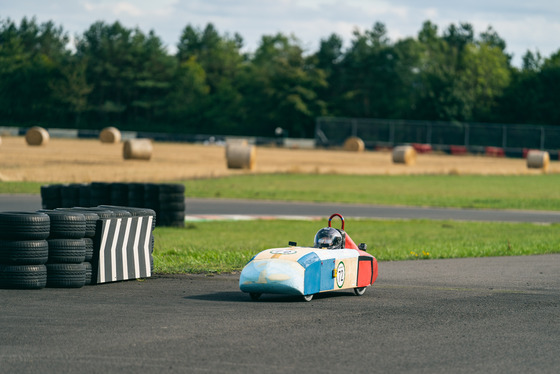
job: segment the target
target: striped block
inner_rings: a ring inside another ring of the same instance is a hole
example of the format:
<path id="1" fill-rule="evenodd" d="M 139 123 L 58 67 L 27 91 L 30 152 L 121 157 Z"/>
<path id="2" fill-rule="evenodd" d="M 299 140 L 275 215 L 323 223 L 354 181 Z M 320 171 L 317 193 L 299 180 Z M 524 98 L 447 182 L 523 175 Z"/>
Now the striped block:
<path id="1" fill-rule="evenodd" d="M 94 257 L 92 261 L 93 270 L 98 275 L 92 279 L 97 279 L 96 284 L 132 279 L 151 277 L 152 227 L 153 216 L 137 216 L 135 217 L 101 219 L 97 221 L 96 238 L 94 242 Z"/>

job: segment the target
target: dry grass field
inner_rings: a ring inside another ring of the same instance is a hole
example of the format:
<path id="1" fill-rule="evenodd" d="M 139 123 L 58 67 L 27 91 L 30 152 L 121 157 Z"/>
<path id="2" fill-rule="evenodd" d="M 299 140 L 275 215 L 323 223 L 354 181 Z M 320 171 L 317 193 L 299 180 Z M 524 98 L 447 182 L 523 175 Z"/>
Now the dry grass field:
<path id="1" fill-rule="evenodd" d="M 357 153 L 338 150 L 312 150 L 257 147 L 255 169 L 251 171 L 227 169 L 224 146 L 215 145 L 203 145 L 179 143 L 154 143 L 151 160 L 123 160 L 123 144 L 105 144 L 96 139 L 73 139 L 51 138 L 46 146 L 28 146 L 23 137 L 2 137 L 0 148 L 0 181 L 63 182 L 67 183 L 96 181 L 151 182 L 174 181 L 193 178 L 203 178 L 252 173 L 304 173 L 327 174 L 393 175 L 404 174 L 489 174 L 506 175 L 541 174 L 542 170 L 528 169 L 524 159 L 495 158 L 480 156 L 456 156 L 432 154 L 419 154 L 415 164 L 410 166 L 393 164 L 390 152 L 370 152 Z M 560 163 L 555 160 L 550 163 L 549 173 L 560 173 Z"/>

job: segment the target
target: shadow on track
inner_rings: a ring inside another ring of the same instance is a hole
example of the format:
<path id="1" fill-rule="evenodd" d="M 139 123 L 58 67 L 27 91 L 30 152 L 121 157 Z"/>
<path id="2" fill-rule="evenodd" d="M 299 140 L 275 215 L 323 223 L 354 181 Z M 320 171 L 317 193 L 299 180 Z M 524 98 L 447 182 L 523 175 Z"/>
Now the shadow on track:
<path id="1" fill-rule="evenodd" d="M 249 302 L 253 303 L 257 302 L 261 303 L 265 302 L 270 303 L 295 303 L 304 302 L 302 296 L 296 295 L 263 294 L 258 301 L 251 300 L 249 293 L 237 292 L 219 292 L 195 295 L 184 297 L 184 299 L 218 302 Z M 325 292 L 327 293 L 314 294 L 313 301 L 329 298 L 344 297 L 355 297 L 354 293 L 346 292 Z"/>

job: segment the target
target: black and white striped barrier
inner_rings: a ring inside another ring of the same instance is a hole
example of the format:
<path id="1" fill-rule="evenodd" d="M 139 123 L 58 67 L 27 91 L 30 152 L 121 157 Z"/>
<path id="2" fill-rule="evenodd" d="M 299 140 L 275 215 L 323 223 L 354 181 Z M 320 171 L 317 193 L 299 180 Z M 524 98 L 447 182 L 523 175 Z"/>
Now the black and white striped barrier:
<path id="1" fill-rule="evenodd" d="M 92 263 L 94 274 L 93 283 L 104 283 L 124 280 L 150 277 L 152 272 L 152 262 L 153 242 L 152 238 L 153 216 L 134 216 L 130 217 L 101 219 L 97 223 L 94 257 Z"/>

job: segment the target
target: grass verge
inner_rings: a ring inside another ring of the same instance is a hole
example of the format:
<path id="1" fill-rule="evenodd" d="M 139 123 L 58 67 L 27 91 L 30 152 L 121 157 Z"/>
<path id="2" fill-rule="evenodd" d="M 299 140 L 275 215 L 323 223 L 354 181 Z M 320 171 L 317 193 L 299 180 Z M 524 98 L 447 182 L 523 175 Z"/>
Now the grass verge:
<path id="1" fill-rule="evenodd" d="M 496 209 L 549 210 L 560 210 L 560 174 L 507 176 L 457 175 L 433 175 L 385 176 L 278 174 L 252 174 L 229 177 L 180 181 L 186 186 L 186 196 L 193 198 L 235 198 L 292 201 L 327 202 L 392 205 Z M 30 182 L 0 182 L 0 193 L 39 193 L 42 183 Z"/>
<path id="2" fill-rule="evenodd" d="M 379 261 L 521 255 L 560 253 L 560 224 L 542 225 L 518 223 L 460 222 L 453 221 L 407 220 L 382 221 L 378 220 L 358 220 L 346 219 L 346 229 L 356 243 L 363 242 L 368 243 L 368 252 L 373 254 Z M 155 228 L 154 264 L 156 273 L 187 273 L 228 272 L 239 271 L 257 253 L 264 249 L 287 246 L 288 241 L 295 241 L 302 245 L 312 245 L 314 233 L 326 223 L 317 221 L 287 221 L 281 220 L 263 221 L 223 221 L 190 223 L 184 228 Z"/>
<path id="3" fill-rule="evenodd" d="M 269 175 L 248 175 L 220 178 L 189 180 L 185 182 L 187 197 L 264 199 L 273 200 L 323 202 L 417 206 L 500 209 L 560 210 L 560 175 L 487 176 L 469 175 L 370 176 L 316 175 L 291 174 L 273 174 Z"/>

